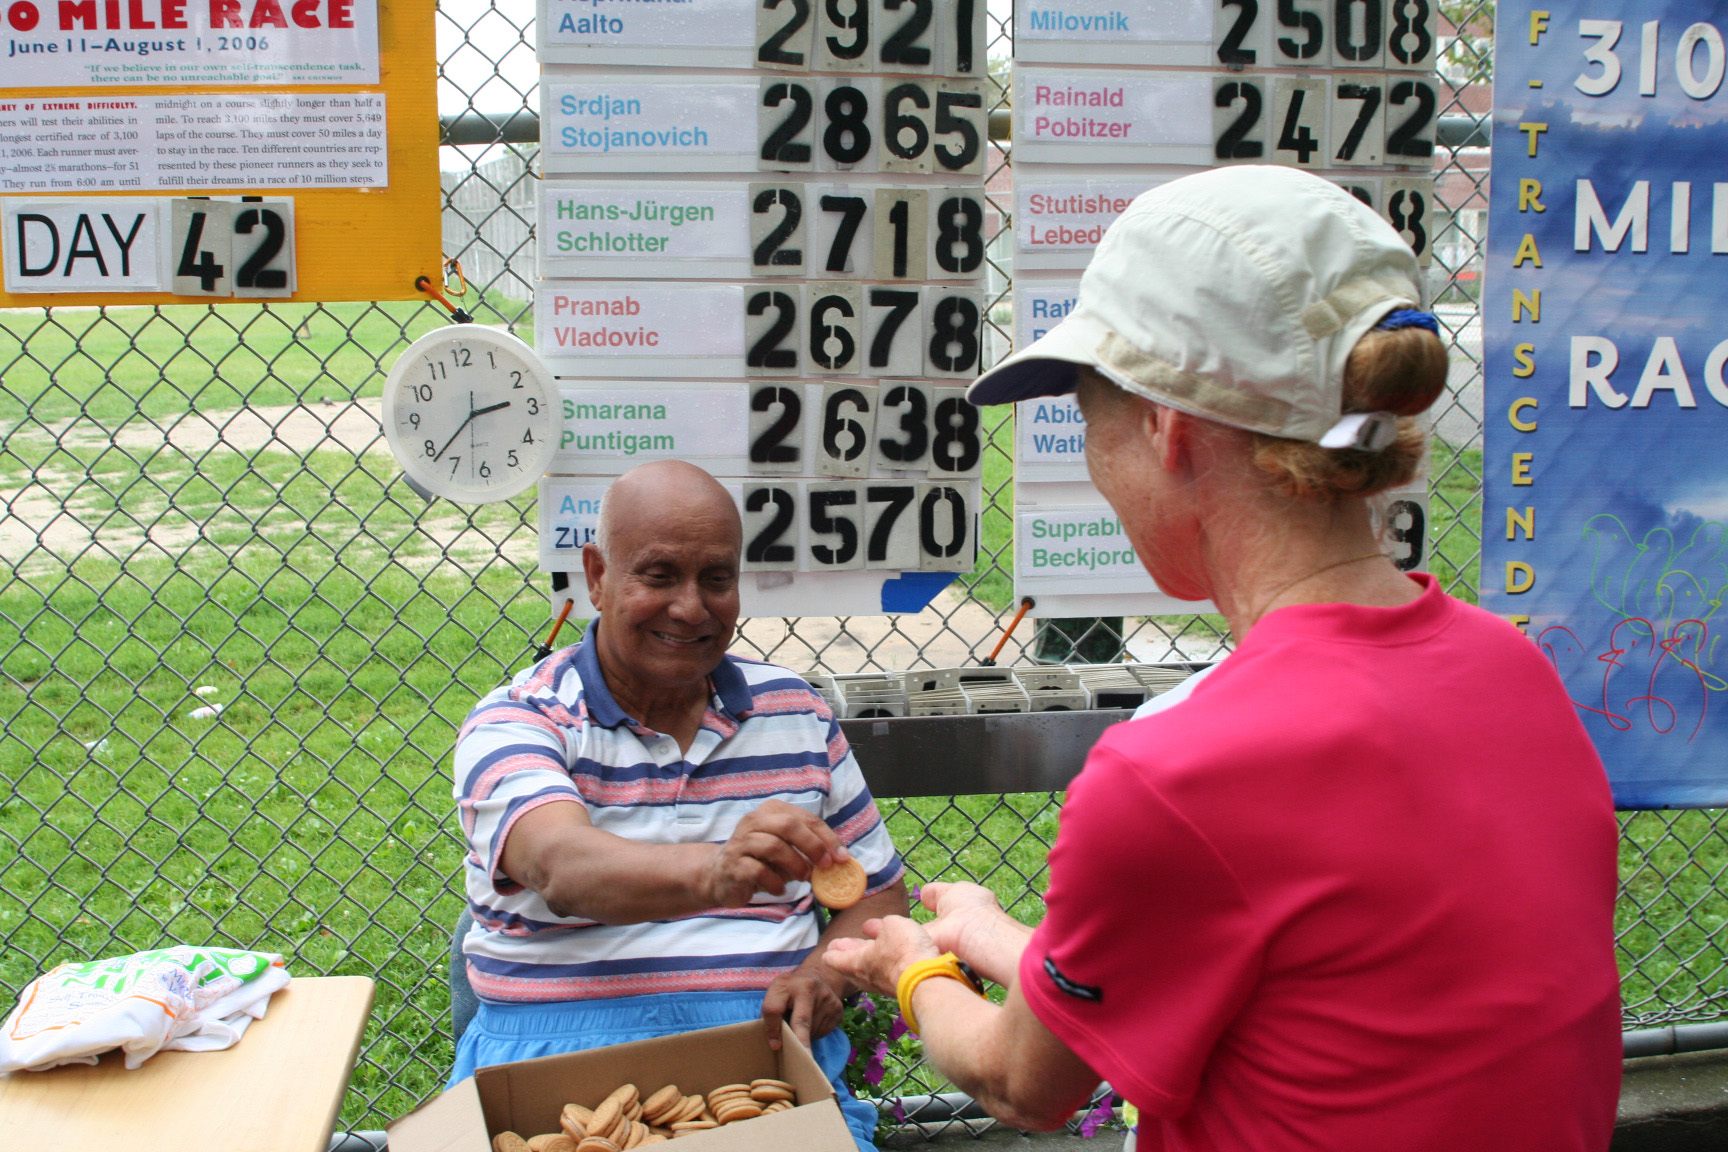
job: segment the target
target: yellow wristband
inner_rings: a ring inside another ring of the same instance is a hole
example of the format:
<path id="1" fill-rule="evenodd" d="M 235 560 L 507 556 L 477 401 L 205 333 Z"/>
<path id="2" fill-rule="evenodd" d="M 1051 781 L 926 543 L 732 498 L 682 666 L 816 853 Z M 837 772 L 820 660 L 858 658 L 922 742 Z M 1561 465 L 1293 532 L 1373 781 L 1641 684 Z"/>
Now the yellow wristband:
<path id="1" fill-rule="evenodd" d="M 912 1005 L 912 997 L 917 987 L 926 980 L 939 977 L 959 981 L 981 996 L 983 992 L 977 980 L 962 964 L 954 953 L 949 952 L 937 957 L 917 961 L 905 968 L 898 979 L 896 993 L 901 1015 L 909 1030 L 915 1033 L 921 1033 Z"/>

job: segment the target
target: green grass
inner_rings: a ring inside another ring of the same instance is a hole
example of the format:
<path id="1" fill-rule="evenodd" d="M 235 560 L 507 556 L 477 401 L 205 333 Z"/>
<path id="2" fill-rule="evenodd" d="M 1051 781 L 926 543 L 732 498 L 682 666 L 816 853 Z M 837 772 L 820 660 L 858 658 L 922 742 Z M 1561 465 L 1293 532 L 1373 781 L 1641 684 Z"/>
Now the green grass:
<path id="1" fill-rule="evenodd" d="M 108 424 L 142 416 L 159 420 L 191 410 L 208 412 L 379 395 L 384 372 L 379 359 L 401 344 L 450 320 L 437 305 L 410 302 L 203 306 L 189 305 L 148 308 L 0 310 L 0 423 L 15 424 L 26 416 L 45 424 L 83 415 Z M 468 305 L 482 323 L 502 323 L 526 312 L 511 301 L 491 303 L 476 298 Z M 13 360 L 4 351 L 11 340 L 26 353 Z M 532 342 L 530 316 L 519 333 Z"/>
<path id="2" fill-rule="evenodd" d="M 1728 851 L 1719 809 L 1628 813 L 1621 814 L 1620 870 L 1621 891 L 1616 918 L 1622 973 L 1622 1001 L 1628 1020 L 1639 1026 L 1719 1016 L 1721 998 L 1728 993 L 1723 934 L 1728 918 L 1728 904 L 1723 898 Z"/>
<path id="3" fill-rule="evenodd" d="M 412 543 L 332 545 L 310 529 L 224 544 L 228 524 L 175 559 L 82 560 L 60 570 L 0 571 L 0 781 L 7 797 L 0 804 L 0 984 L 13 992 L 55 960 L 119 954 L 171 941 L 280 950 L 299 974 L 364 973 L 380 980 L 368 1044 L 345 1117 L 376 1126 L 433 1090 L 450 1061 L 442 967 L 459 901 L 453 886 L 461 854 L 452 826 L 448 755 L 454 731 L 473 701 L 526 659 L 547 608 L 524 572 L 497 562 L 478 575 Z M 367 519 L 375 531 L 406 515 L 381 503 Z M 214 720 L 193 720 L 188 713 L 214 699 L 226 706 Z M 367 484 L 350 480 L 343 498 L 352 501 Z M 201 684 L 217 689 L 209 700 L 192 695 Z"/>
<path id="4" fill-rule="evenodd" d="M 1459 449 L 1437 438 L 1431 445 L 1429 457 L 1428 567 L 1448 592 L 1472 604 L 1478 601 L 1480 552 L 1482 453 L 1480 449 Z"/>

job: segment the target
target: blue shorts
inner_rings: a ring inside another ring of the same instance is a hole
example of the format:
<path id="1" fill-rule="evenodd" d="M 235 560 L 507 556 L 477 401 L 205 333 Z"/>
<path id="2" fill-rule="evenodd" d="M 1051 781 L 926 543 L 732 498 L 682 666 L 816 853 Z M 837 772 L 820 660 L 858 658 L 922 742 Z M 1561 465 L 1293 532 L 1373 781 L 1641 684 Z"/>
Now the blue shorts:
<path id="1" fill-rule="evenodd" d="M 761 1018 L 762 993 L 699 992 L 626 997 L 605 1000 L 514 1004 L 480 1002 L 477 1012 L 458 1042 L 450 1085 L 473 1074 L 477 1068 L 549 1055 L 568 1053 Z M 843 1072 L 851 1047 L 845 1032 L 839 1028 L 813 1041 L 813 1056 L 832 1084 L 841 1112 L 861 1152 L 876 1152 L 873 1139 L 877 1118 L 876 1108 L 853 1097 L 845 1086 Z"/>

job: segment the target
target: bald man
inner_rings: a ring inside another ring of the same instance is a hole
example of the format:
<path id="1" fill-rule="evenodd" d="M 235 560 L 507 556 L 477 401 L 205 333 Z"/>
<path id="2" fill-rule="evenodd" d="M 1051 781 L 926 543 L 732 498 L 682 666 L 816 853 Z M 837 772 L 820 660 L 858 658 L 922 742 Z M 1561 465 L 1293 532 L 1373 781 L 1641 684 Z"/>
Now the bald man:
<path id="1" fill-rule="evenodd" d="M 850 1045 L 838 1026 L 847 985 L 820 958 L 830 940 L 859 935 L 865 920 L 907 911 L 903 868 L 839 726 L 820 695 L 791 671 L 727 654 L 739 614 L 740 517 L 727 491 L 707 473 L 681 461 L 645 463 L 616 480 L 603 502 L 598 537 L 582 553 L 587 589 L 598 612 L 579 644 L 552 654 L 481 700 L 462 727 L 455 751 L 455 795 L 467 843 L 466 888 L 475 925 L 464 941 L 468 974 L 481 1006 L 459 1041 L 452 1084 L 479 1067 L 762 1017 L 775 1047 L 785 1025 L 810 1047 L 832 1082 L 859 1147 L 870 1150 L 876 1112 L 847 1094 L 842 1074 Z M 813 868 L 851 856 L 869 876 L 865 899 L 821 925 L 807 882 Z"/>

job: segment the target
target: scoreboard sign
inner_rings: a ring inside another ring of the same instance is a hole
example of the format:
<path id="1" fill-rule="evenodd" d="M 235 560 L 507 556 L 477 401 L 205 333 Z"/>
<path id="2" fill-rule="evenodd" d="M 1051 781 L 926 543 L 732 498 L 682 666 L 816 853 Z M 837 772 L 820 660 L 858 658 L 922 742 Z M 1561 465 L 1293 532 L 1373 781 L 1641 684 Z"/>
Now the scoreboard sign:
<path id="1" fill-rule="evenodd" d="M 542 495 L 542 564 L 553 574 L 553 599 L 586 610 L 578 561 L 607 478 L 644 459 L 689 459 L 715 474 L 737 499 L 745 526 L 745 610 L 753 614 L 826 615 L 916 610 L 976 559 L 984 444 L 978 411 L 963 397 L 983 358 L 987 119 L 984 4 L 970 0 L 695 0 L 676 6 L 542 0 L 542 164 L 536 304 L 537 349 L 565 386 L 564 443 Z"/>
<path id="2" fill-rule="evenodd" d="M 1015 343 L 1021 348 L 1059 323 L 1078 303 L 1078 277 L 1105 231 L 1140 193 L 1191 172 L 1226 163 L 1280 164 L 1310 170 L 1341 185 L 1373 208 L 1405 237 L 1423 267 L 1431 264 L 1433 160 L 1439 101 L 1433 0 L 1023 0 L 1015 5 Z M 1193 610 L 1162 595 L 1133 559 L 1112 512 L 1090 483 L 1085 465 L 1085 422 L 1071 397 L 1024 402 L 1016 407 L 1015 468 L 1016 594 L 1036 599 L 1035 614 L 1059 617 Z M 1393 558 L 1405 569 L 1422 563 L 1425 496 L 1417 489 L 1393 495 Z"/>

